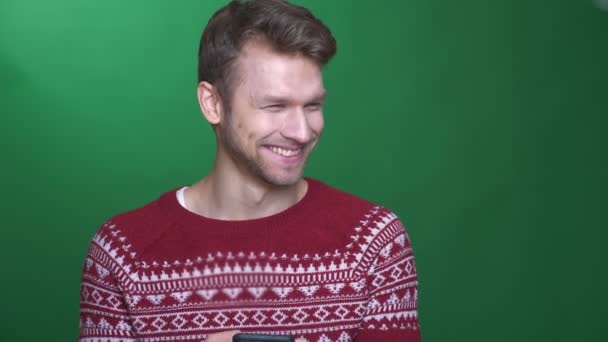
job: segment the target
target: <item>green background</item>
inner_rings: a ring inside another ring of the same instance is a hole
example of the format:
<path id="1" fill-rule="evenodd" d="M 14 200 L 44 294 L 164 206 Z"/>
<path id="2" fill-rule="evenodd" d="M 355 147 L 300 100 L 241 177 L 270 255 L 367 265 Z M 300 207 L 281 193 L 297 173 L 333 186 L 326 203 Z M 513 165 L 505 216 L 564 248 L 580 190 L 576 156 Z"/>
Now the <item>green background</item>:
<path id="1" fill-rule="evenodd" d="M 594 7 L 591 0 L 569 1 L 426 1 L 418 0 L 349 1 L 301 0 L 331 27 L 339 43 L 339 53 L 326 70 L 327 101 L 325 133 L 306 174 L 388 207 L 403 217 L 414 244 L 420 279 L 420 315 L 424 341 L 606 341 L 607 280 L 605 258 L 608 125 L 608 13 Z M 214 136 L 199 112 L 195 96 L 197 47 L 200 34 L 211 13 L 225 1 L 168 1 L 0 0 L 0 145 L 2 193 L 0 341 L 67 341 L 76 339 L 80 273 L 88 242 L 99 225 L 112 215 L 146 203 L 168 189 L 196 181 L 208 171 L 214 158 Z"/>

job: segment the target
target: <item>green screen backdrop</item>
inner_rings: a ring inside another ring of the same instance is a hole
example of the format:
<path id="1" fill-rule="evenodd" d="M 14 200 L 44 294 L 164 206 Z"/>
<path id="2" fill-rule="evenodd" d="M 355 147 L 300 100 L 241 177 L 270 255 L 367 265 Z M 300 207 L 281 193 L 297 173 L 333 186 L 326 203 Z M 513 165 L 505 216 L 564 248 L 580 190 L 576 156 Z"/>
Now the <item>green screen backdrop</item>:
<path id="1" fill-rule="evenodd" d="M 325 71 L 328 97 L 325 134 L 309 164 L 306 174 L 388 207 L 402 216 L 414 243 L 420 280 L 420 316 L 424 341 L 607 341 L 606 312 L 608 283 L 605 250 L 606 241 L 608 92 L 608 13 L 598 8 L 607 1 L 498 1 L 476 0 L 455 1 L 389 0 L 369 1 L 301 0 L 331 27 L 339 43 L 339 53 Z M 214 136 L 199 112 L 195 96 L 197 40 L 209 16 L 225 1 L 213 0 L 150 1 L 0 0 L 0 128 L 2 200 L 1 297 L 0 341 L 71 341 L 77 336 L 80 273 L 89 240 L 99 225 L 112 215 L 142 205 L 170 189 L 196 181 L 210 169 L 214 156 Z"/>

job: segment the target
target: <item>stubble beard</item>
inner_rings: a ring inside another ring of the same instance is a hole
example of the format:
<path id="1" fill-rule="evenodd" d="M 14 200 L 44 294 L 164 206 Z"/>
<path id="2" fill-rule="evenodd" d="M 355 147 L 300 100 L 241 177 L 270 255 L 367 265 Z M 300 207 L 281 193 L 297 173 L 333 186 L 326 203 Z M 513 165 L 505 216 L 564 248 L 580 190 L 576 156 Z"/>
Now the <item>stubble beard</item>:
<path id="1" fill-rule="evenodd" d="M 302 179 L 304 169 L 309 156 L 312 151 L 309 145 L 304 147 L 305 159 L 302 165 L 298 171 L 282 177 L 281 175 L 273 174 L 267 165 L 265 165 L 264 160 L 258 159 L 253 156 L 249 156 L 243 149 L 236 139 L 237 135 L 229 119 L 228 119 L 225 126 L 221 128 L 221 141 L 230 157 L 237 165 L 237 167 L 242 167 L 247 172 L 268 184 L 279 187 L 287 187 L 292 186 Z"/>

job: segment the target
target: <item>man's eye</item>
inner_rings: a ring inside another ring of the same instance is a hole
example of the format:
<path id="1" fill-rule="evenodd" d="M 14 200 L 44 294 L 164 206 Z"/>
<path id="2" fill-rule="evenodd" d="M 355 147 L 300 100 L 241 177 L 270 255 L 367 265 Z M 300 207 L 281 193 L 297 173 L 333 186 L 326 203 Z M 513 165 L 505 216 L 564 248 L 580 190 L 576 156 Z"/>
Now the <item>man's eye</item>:
<path id="1" fill-rule="evenodd" d="M 321 110 L 322 106 L 320 103 L 313 103 L 315 104 L 310 104 L 306 105 L 306 109 L 309 111 L 317 111 Z"/>
<path id="2" fill-rule="evenodd" d="M 269 105 L 263 108 L 270 111 L 279 111 L 285 108 L 285 105 L 281 104 L 272 104 L 274 105 Z"/>

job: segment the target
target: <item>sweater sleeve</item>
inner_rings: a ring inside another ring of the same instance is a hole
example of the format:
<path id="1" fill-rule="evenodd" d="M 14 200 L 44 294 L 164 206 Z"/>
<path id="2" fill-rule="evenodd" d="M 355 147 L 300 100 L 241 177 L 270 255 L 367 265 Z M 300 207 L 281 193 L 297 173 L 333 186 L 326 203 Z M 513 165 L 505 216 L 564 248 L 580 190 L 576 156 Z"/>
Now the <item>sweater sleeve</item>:
<path id="1" fill-rule="evenodd" d="M 120 280 L 125 274 L 121 267 L 116 253 L 117 249 L 112 242 L 112 224 L 106 223 L 99 230 L 91 242 L 86 258 L 82 273 L 80 292 L 80 327 L 79 342 L 127 342 L 136 341 L 134 332 L 126 303 L 128 298 L 125 294 Z"/>
<path id="2" fill-rule="evenodd" d="M 368 272 L 368 281 L 370 292 L 366 310 L 361 328 L 356 338 L 357 342 L 389 341 L 414 342 L 420 342 L 420 333 L 417 310 L 418 284 L 414 258 L 409 238 L 400 220 L 395 215 L 393 220 L 384 228 L 378 238 L 380 247 Z"/>

